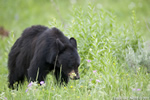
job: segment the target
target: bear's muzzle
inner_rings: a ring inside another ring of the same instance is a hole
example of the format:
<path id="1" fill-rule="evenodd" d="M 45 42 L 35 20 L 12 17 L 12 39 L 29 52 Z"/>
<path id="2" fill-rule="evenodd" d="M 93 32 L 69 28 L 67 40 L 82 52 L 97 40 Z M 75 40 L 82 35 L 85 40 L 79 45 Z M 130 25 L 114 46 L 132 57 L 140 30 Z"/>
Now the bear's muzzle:
<path id="1" fill-rule="evenodd" d="M 72 80 L 76 80 L 80 79 L 80 77 L 78 71 L 76 73 L 73 69 L 69 74 L 69 76 Z"/>

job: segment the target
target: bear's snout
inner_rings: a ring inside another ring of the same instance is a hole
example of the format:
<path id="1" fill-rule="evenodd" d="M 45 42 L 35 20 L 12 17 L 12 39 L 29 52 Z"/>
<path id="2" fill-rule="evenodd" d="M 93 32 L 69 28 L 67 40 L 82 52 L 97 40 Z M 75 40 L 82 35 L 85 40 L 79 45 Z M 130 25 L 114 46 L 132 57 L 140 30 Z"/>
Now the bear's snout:
<path id="1" fill-rule="evenodd" d="M 81 79 L 80 78 L 79 73 L 74 71 L 73 69 L 69 74 L 69 77 L 73 80 Z"/>
<path id="2" fill-rule="evenodd" d="M 75 80 L 81 79 L 80 78 L 80 76 L 76 76 L 72 79 Z"/>

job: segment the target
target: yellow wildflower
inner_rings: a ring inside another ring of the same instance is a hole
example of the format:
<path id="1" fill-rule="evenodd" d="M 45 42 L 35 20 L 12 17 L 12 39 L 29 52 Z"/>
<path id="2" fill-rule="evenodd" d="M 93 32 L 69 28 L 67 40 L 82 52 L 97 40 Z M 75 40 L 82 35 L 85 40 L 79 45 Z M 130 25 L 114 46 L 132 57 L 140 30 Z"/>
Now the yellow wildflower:
<path id="1" fill-rule="evenodd" d="M 77 98 L 80 98 L 80 96 L 77 96 Z"/>
<path id="2" fill-rule="evenodd" d="M 73 86 L 69 86 L 72 88 L 73 88 Z"/>

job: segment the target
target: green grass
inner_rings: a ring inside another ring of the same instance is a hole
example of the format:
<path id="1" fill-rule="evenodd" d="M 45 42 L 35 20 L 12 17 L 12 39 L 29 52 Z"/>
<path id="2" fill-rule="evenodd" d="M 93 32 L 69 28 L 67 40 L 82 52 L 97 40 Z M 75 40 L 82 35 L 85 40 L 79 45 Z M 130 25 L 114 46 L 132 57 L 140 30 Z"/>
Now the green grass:
<path id="1" fill-rule="evenodd" d="M 148 21 L 145 16 L 149 15 L 147 11 L 147 5 L 148 1 L 132 1 L 136 4 L 142 2 L 143 6 L 140 12 L 137 12 L 138 6 L 136 9 L 128 10 L 122 5 L 127 5 L 131 3 L 129 0 L 122 2 L 119 0 L 114 0 L 117 2 L 113 2 L 113 0 L 105 0 L 100 2 L 104 5 L 101 9 L 96 5 L 98 1 L 95 0 L 92 4 L 85 1 L 85 6 L 79 8 L 78 5 L 81 5 L 83 1 L 74 5 L 67 2 L 67 0 L 65 2 L 57 1 L 52 3 L 45 3 L 49 0 L 44 0 L 41 2 L 37 2 L 29 0 L 26 0 L 26 3 L 22 1 L 16 0 L 16 5 L 19 5 L 19 7 L 15 6 L 11 0 L 7 2 L 3 0 L 0 3 L 4 9 L 3 14 L 4 15 L 0 15 L 1 21 L 1 25 L 8 28 L 12 31 L 9 37 L 1 39 L 0 42 L 0 82 L 1 87 L 0 90 L 0 99 L 17 100 L 77 100 L 100 100 L 108 100 L 122 98 L 129 98 L 127 99 L 136 98 L 146 98 L 146 100 L 150 99 L 150 74 L 148 73 L 150 69 L 149 65 L 150 57 L 147 45 L 145 45 L 145 41 L 147 41 L 143 39 L 143 33 L 148 33 L 145 26 L 142 22 L 143 20 L 138 18 L 143 18 Z M 34 24 L 41 24 L 46 25 L 50 27 L 54 26 L 59 28 L 66 36 L 70 37 L 74 37 L 77 39 L 78 47 L 79 54 L 81 58 L 81 64 L 79 68 L 81 79 L 76 81 L 71 80 L 66 87 L 60 87 L 56 86 L 54 81 L 52 75 L 48 75 L 45 85 L 39 86 L 35 83 L 29 88 L 27 81 L 20 87 L 18 91 L 14 90 L 10 90 L 7 86 L 8 85 L 7 78 L 8 73 L 7 66 L 7 60 L 9 51 L 11 47 L 23 29 Z M 18 12 L 19 19 L 16 21 L 13 17 L 16 13 L 13 12 Z M 59 8 L 58 13 L 53 5 L 57 5 Z M 70 8 L 69 13 L 66 13 L 66 8 Z M 45 9 L 49 9 L 49 11 L 44 12 Z M 4 6 L 9 4 L 11 7 Z M 46 4 L 39 8 L 42 4 Z M 59 15 L 61 11 L 61 19 Z M 67 7 L 63 9 L 64 5 Z M 55 15 L 50 16 L 51 13 Z M 118 14 L 125 14 L 122 16 Z M 12 12 L 13 13 L 7 13 L 5 12 Z M 128 15 L 128 18 L 124 17 Z M 141 23 L 138 23 L 140 19 Z M 9 19 L 9 15 L 11 18 Z M 63 20 L 67 18 L 67 20 Z"/>

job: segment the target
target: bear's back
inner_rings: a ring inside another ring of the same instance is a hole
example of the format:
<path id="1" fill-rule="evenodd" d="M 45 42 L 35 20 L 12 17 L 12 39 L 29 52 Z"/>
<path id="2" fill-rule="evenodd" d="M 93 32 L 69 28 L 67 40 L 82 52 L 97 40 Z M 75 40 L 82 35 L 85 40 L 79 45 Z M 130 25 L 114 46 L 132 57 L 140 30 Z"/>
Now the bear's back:
<path id="1" fill-rule="evenodd" d="M 30 27 L 29 27 L 24 30 L 21 37 L 25 38 L 29 38 L 30 37 L 31 38 L 36 37 L 41 34 L 49 28 L 44 26 L 39 25 L 35 25 Z"/>
<path id="2" fill-rule="evenodd" d="M 51 42 L 48 43 L 52 43 L 52 42 L 57 40 L 55 39 L 59 39 L 62 43 L 69 45 L 70 45 L 69 39 L 62 33 L 64 32 L 61 32 L 58 28 L 54 27 L 50 28 L 40 25 L 36 25 L 29 27 L 24 30 L 20 38 L 20 40 L 23 42 L 21 43 L 23 47 L 26 46 L 30 48 L 34 48 L 35 44 L 38 42 L 44 41 L 46 39 Z"/>

